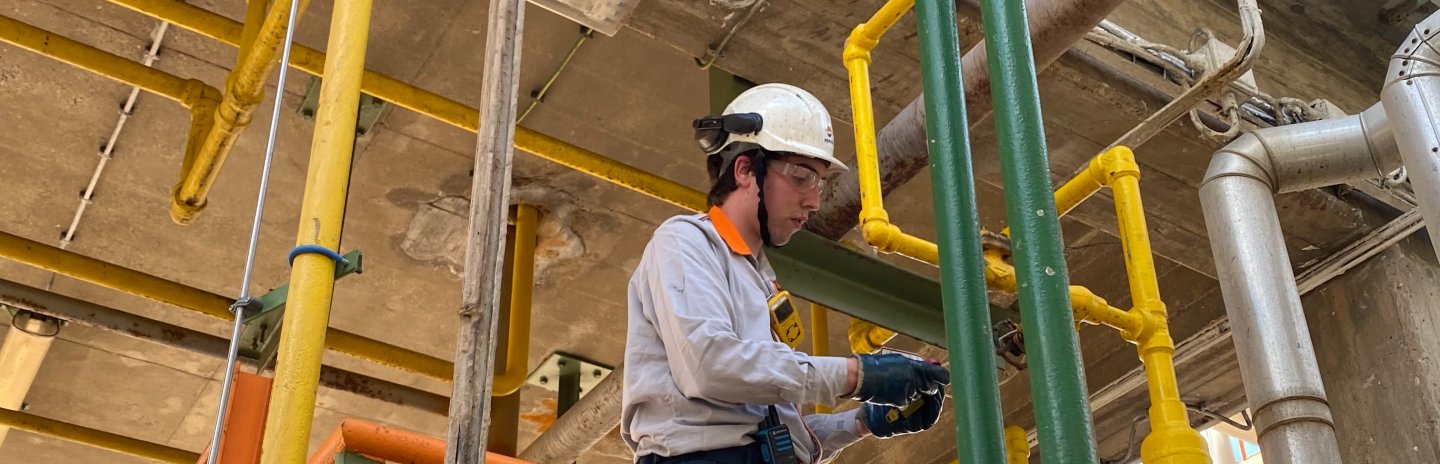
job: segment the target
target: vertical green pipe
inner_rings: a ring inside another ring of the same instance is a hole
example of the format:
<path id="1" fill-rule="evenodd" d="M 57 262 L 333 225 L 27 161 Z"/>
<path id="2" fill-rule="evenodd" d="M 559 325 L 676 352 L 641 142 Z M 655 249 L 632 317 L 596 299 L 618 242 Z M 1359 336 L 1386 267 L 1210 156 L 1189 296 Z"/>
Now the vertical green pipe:
<path id="1" fill-rule="evenodd" d="M 1054 204 L 1035 71 L 1024 2 L 1017 0 L 982 0 L 982 16 L 994 105 L 1008 218 L 1011 227 L 1022 320 L 1024 324 L 1034 407 L 1043 458 L 1051 462 L 1094 463 L 1096 458 L 1092 427 L 1076 333 L 1068 292 L 1068 277 L 1056 208 Z"/>
<path id="2" fill-rule="evenodd" d="M 1005 459 L 1002 419 L 980 240 L 980 233 L 964 99 L 961 60 L 954 2 L 946 0 L 919 0 L 916 5 L 924 95 L 927 134 L 934 204 L 938 227 L 942 297 L 945 314 L 946 337 L 953 380 L 952 391 L 958 454 L 961 463 L 1002 463 Z"/>

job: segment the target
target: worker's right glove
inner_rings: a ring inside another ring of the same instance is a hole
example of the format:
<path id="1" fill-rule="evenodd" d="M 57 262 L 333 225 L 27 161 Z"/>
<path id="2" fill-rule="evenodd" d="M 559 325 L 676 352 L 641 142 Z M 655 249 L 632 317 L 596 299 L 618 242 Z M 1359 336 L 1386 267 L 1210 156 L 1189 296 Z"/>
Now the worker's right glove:
<path id="1" fill-rule="evenodd" d="M 905 407 L 898 407 L 864 403 L 860 418 L 872 434 L 879 438 L 888 438 L 893 436 L 921 432 L 934 426 L 943 410 L 944 390 L 931 394 L 923 395 Z"/>
<path id="2" fill-rule="evenodd" d="M 934 394 L 950 383 L 950 375 L 948 370 L 937 363 L 933 363 L 915 360 L 900 354 L 882 354 L 880 355 L 857 355 L 859 363 L 859 378 L 853 399 L 868 403 L 892 406 L 904 406 L 924 395 Z"/>

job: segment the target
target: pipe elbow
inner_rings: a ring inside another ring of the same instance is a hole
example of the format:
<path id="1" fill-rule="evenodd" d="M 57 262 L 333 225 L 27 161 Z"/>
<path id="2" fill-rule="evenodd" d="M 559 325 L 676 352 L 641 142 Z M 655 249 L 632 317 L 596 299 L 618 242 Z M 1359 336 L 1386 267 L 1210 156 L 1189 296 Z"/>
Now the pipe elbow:
<path id="1" fill-rule="evenodd" d="M 1267 148 L 1263 140 L 1253 132 L 1248 132 L 1223 147 L 1213 155 L 1205 176 L 1200 185 L 1202 189 L 1208 182 L 1227 177 L 1245 177 L 1254 179 L 1263 183 L 1274 193 L 1277 184 Z"/>
<path id="2" fill-rule="evenodd" d="M 899 229 L 882 217 L 872 217 L 864 220 L 861 228 L 863 237 L 867 243 L 886 253 L 894 252 L 896 243 L 895 237 L 899 235 Z"/>
<path id="3" fill-rule="evenodd" d="M 871 60 L 870 53 L 878 44 L 878 37 L 873 37 L 867 33 L 866 24 L 862 23 L 854 28 L 846 40 L 842 54 L 842 58 L 845 63 L 849 63 L 857 60 L 862 61 L 868 64 Z"/>
<path id="4" fill-rule="evenodd" d="M 1111 185 L 1114 180 L 1123 176 L 1129 176 L 1139 179 L 1140 175 L 1139 167 L 1132 150 L 1124 146 L 1117 146 L 1108 150 L 1092 160 L 1088 167 L 1087 171 L 1094 181 L 1102 185 Z"/>

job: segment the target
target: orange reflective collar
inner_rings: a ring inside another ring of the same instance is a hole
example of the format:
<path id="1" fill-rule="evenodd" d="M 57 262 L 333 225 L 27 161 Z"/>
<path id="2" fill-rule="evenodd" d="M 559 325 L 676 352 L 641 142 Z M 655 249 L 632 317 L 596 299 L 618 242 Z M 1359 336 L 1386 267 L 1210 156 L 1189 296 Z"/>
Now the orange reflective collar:
<path id="1" fill-rule="evenodd" d="M 712 206 L 707 215 L 711 220 L 719 234 L 733 253 L 748 256 L 752 254 L 748 245 L 725 213 L 717 207 Z"/>

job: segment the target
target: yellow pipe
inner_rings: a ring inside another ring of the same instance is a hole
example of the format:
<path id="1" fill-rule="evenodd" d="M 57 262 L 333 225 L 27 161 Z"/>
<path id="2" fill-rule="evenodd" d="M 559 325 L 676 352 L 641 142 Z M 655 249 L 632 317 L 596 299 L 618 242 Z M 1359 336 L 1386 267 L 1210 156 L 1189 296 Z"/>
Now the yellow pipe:
<path id="1" fill-rule="evenodd" d="M 0 424 L 20 430 L 92 446 L 146 459 L 175 464 L 193 464 L 201 458 L 199 454 L 167 446 L 42 417 L 22 412 L 0 408 Z"/>
<path id="2" fill-rule="evenodd" d="M 1139 354 L 1144 364 L 1151 404 L 1149 411 L 1151 432 L 1141 444 L 1141 460 L 1147 463 L 1186 464 L 1210 463 L 1206 443 L 1200 434 L 1189 426 L 1188 416 L 1180 395 L 1173 364 L 1174 344 L 1168 330 L 1166 308 L 1160 297 L 1158 284 L 1139 187 L 1139 169 L 1132 152 L 1127 147 L 1116 147 L 1098 157 L 1087 171 L 1103 173 L 1113 193 L 1134 308 L 1129 312 L 1143 318 L 1142 330 L 1128 338 L 1137 343 Z"/>
<path id="3" fill-rule="evenodd" d="M 5 16 L 0 16 L 0 40 L 126 84 L 131 85 L 190 107 L 188 103 L 207 88 L 218 94 L 217 90 L 196 79 L 183 79 L 139 63 L 104 51 Z"/>
<path id="4" fill-rule="evenodd" d="M 855 354 L 872 354 L 877 352 L 896 335 L 896 332 L 860 319 L 852 318 L 847 329 L 847 336 L 851 352 Z"/>
<path id="5" fill-rule="evenodd" d="M 1012 425 L 1005 427 L 1004 431 L 1006 446 L 1006 458 L 1007 464 L 1029 464 L 1030 447 L 1027 435 L 1025 429 Z"/>
<path id="6" fill-rule="evenodd" d="M 228 309 L 233 299 L 193 287 L 6 233 L 0 231 L 0 257 L 147 299 L 176 306 L 227 321 L 233 320 L 233 315 Z M 451 362 L 330 327 L 326 333 L 326 348 L 337 352 L 445 381 L 452 380 L 454 367 Z"/>
<path id="7" fill-rule="evenodd" d="M 316 245 L 333 251 L 339 246 L 351 170 L 358 105 L 372 10 L 372 0 L 335 2 L 327 47 L 333 54 L 325 66 L 319 100 L 326 103 L 318 110 L 297 236 L 296 245 Z M 336 263 L 324 255 L 310 253 L 297 256 L 292 265 L 288 303 L 284 318 L 262 452 L 262 462 L 266 464 L 303 463 L 307 454 L 325 338 L 332 301 Z"/>
<path id="8" fill-rule="evenodd" d="M 185 79 L 148 67 L 141 64 L 7 17 L 0 16 L 0 41 L 4 41 L 112 79 L 176 101 L 191 111 L 190 136 L 185 153 L 187 158 L 199 148 L 198 142 L 209 130 L 214 111 L 220 101 L 220 91 L 195 79 Z"/>
<path id="9" fill-rule="evenodd" d="M 862 208 L 860 215 L 862 233 L 867 243 L 886 253 L 896 253 L 935 265 L 939 263 L 937 244 L 903 233 L 899 227 L 891 223 L 883 205 L 876 145 L 875 125 L 869 75 L 870 52 L 878 43 L 879 38 L 907 11 L 914 5 L 914 0 L 890 0 L 867 22 L 857 26 L 846 40 L 843 57 L 849 77 L 849 85 L 853 114 L 853 124 L 857 154 L 857 166 Z"/>
<path id="10" fill-rule="evenodd" d="M 811 325 L 812 355 L 817 356 L 830 356 L 829 338 L 828 309 L 819 304 L 811 303 L 810 308 Z M 815 405 L 815 413 L 827 414 L 833 412 L 834 408 L 826 405 Z"/>
<path id="11" fill-rule="evenodd" d="M 284 42 L 292 2 L 298 1 L 297 14 L 302 14 L 310 0 L 276 0 L 271 5 L 250 46 L 241 48 L 236 68 L 227 77 L 226 90 L 212 120 L 212 125 L 200 143 L 198 150 L 187 154 L 182 163 L 180 179 L 174 188 L 170 208 L 171 219 L 180 224 L 187 224 L 193 221 L 206 205 L 208 194 L 241 133 L 251 122 L 254 110 L 264 99 L 265 84 L 275 65 L 280 47 Z"/>
<path id="12" fill-rule="evenodd" d="M 534 205 L 520 204 L 516 207 L 510 295 L 510 312 L 506 358 L 502 371 L 496 371 L 492 388 L 492 396 L 507 396 L 515 393 L 524 385 L 528 372 L 528 362 L 530 343 L 535 246 L 537 238 L 536 234 L 539 212 Z"/>
<path id="13" fill-rule="evenodd" d="M 692 211 L 706 210 L 705 193 L 521 126 L 516 126 L 515 147 L 540 157 Z M 362 91 L 383 100 L 471 132 L 478 130 L 478 110 L 431 92 L 379 73 L 366 70 L 362 82 Z M 237 22 L 195 6 L 172 0 L 111 0 L 111 2 L 231 45 L 239 45 L 242 40 L 242 25 Z M 292 49 L 291 66 L 311 74 L 320 74 L 326 61 L 326 54 L 297 44 Z"/>

